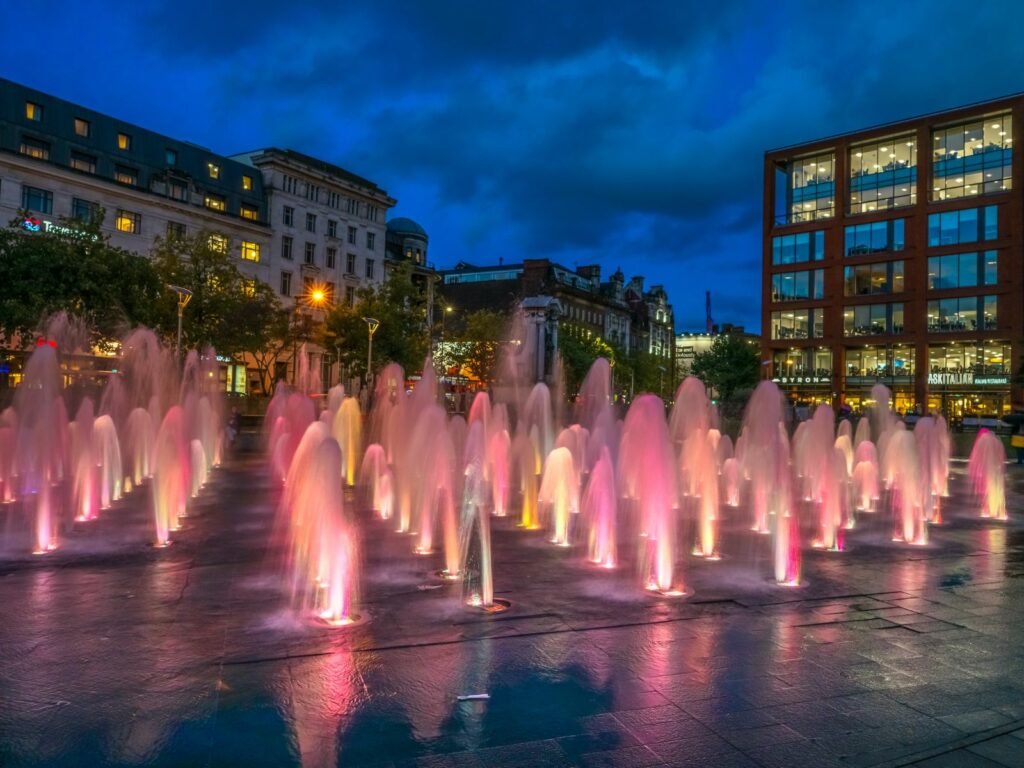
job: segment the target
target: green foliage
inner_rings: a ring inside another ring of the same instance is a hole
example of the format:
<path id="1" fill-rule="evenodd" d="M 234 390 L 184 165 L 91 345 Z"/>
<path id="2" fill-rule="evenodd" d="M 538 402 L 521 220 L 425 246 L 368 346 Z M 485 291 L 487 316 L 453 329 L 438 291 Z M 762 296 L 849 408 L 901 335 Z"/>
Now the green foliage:
<path id="1" fill-rule="evenodd" d="M 659 395 L 664 399 L 671 398 L 674 393 L 671 360 L 655 356 L 645 351 L 635 351 L 628 355 L 623 352 L 617 355 L 617 362 L 614 372 L 615 388 L 627 401 L 631 397 L 645 392 Z"/>
<path id="2" fill-rule="evenodd" d="M 390 361 L 400 364 L 407 373 L 420 371 L 429 349 L 429 336 L 426 323 L 426 301 L 424 296 L 411 280 L 411 265 L 401 264 L 394 268 L 378 288 L 366 287 L 357 292 L 357 300 L 354 306 L 337 304 L 327 313 L 323 343 L 327 349 L 334 349 L 339 353 L 342 364 L 348 366 L 351 375 L 363 377 L 366 371 L 368 330 L 364 317 L 376 318 L 380 324 L 373 338 L 373 367 L 376 372 Z"/>
<path id="3" fill-rule="evenodd" d="M 177 285 L 191 290 L 193 294 L 184 314 L 182 348 L 199 348 L 210 345 L 221 354 L 229 356 L 264 351 L 287 331 L 287 319 L 272 289 L 261 281 L 247 279 L 239 270 L 229 250 L 217 248 L 206 231 L 190 237 L 157 240 L 152 253 L 152 262 L 161 284 L 162 291 L 158 304 L 160 328 L 168 338 L 174 339 L 177 327 L 177 301 L 175 293 L 167 289 L 165 285 Z"/>
<path id="4" fill-rule="evenodd" d="M 465 317 L 461 330 L 451 334 L 451 341 L 459 342 L 450 356 L 452 360 L 444 360 L 445 366 L 457 365 L 482 382 L 489 383 L 494 380 L 501 350 L 501 345 L 507 334 L 508 318 L 502 313 L 492 310 L 483 309 L 472 312 Z"/>
<path id="5" fill-rule="evenodd" d="M 14 219 L 8 228 L 0 231 L 0 298 L 0 327 L 6 346 L 31 344 L 43 319 L 62 310 L 83 320 L 91 330 L 93 343 L 100 345 L 120 337 L 135 325 L 153 325 L 158 316 L 156 304 L 164 292 L 160 278 L 146 258 L 110 245 L 101 233 L 102 211 L 89 223 L 73 220 L 63 222 L 66 229 L 61 232 L 27 233 L 18 226 L 22 218 Z"/>
<path id="6" fill-rule="evenodd" d="M 720 335 L 715 338 L 710 349 L 696 354 L 693 361 L 691 372 L 722 400 L 730 400 L 739 391 L 753 388 L 759 380 L 760 359 L 757 347 L 741 337 L 729 335 Z"/>
<path id="7" fill-rule="evenodd" d="M 558 339 L 558 349 L 562 362 L 565 379 L 566 392 L 571 398 L 577 394 L 588 371 L 596 359 L 605 356 L 614 367 L 616 360 L 615 350 L 598 336 L 570 325 L 562 325 L 559 330 Z"/>

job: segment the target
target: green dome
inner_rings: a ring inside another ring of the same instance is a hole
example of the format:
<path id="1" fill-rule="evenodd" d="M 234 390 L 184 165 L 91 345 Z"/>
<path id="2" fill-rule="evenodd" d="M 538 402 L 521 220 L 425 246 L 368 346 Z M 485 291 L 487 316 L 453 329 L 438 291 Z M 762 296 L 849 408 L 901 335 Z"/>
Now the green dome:
<path id="1" fill-rule="evenodd" d="M 427 239 L 427 232 L 416 222 L 408 218 L 402 217 L 398 217 L 387 222 L 387 230 L 392 233 L 407 235 L 416 235 Z"/>

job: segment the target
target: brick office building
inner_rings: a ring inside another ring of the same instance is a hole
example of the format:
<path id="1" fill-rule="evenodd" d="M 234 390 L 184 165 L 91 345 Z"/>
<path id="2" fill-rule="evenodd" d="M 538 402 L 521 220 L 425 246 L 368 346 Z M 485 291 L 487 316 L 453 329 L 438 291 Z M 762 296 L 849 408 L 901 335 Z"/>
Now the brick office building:
<path id="1" fill-rule="evenodd" d="M 1021 180 L 1024 169 L 1013 150 L 1024 116 L 1024 94 L 766 152 L 764 181 L 762 347 L 766 370 L 793 402 L 847 404 L 856 410 L 864 407 L 875 382 L 890 386 L 897 411 L 941 412 L 952 418 L 1006 413 L 1020 398 L 1019 388 L 1012 383 L 1021 365 L 1024 336 L 1024 269 Z"/>

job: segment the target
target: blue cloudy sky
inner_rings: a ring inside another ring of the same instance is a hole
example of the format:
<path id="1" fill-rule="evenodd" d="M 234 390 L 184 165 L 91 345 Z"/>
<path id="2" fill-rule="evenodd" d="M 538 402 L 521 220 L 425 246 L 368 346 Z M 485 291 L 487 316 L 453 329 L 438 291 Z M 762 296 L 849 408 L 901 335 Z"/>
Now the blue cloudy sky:
<path id="1" fill-rule="evenodd" d="M 777 0 L 686 2 L 517 0 L 513 2 L 435 0 L 353 3 L 319 0 L 165 0 L 74 3 L 55 0 L 42 15 L 28 9 L 0 29 L 0 75 L 226 154 L 268 145 L 286 146 L 336 162 L 383 185 L 400 202 L 391 214 L 416 218 L 431 234 L 431 258 L 438 267 L 547 256 L 568 265 L 594 263 L 667 286 L 681 331 L 702 327 L 704 290 L 712 290 L 715 319 L 759 327 L 762 160 L 764 150 L 1024 90 L 1024 49 L 1013 31 L 1023 28 L 1024 3 L 923 1 L 836 3 Z"/>

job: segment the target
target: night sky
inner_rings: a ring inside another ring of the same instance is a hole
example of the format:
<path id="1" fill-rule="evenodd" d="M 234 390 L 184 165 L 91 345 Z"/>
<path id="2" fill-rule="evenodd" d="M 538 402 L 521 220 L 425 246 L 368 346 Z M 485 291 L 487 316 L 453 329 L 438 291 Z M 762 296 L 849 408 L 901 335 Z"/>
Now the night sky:
<path id="1" fill-rule="evenodd" d="M 411 217 L 428 229 L 431 259 L 439 269 L 463 260 L 479 264 L 546 256 L 570 266 L 599 262 L 606 276 L 617 267 L 667 287 L 680 331 L 703 328 L 705 288 L 712 290 L 715 320 L 759 328 L 762 159 L 765 150 L 1024 90 L 1024 2 L 854 2 L 843 10 L 823 2 L 523 2 L 310 2 L 187 0 L 72 3 L 59 1 L 9 16 L 0 33 L 0 75 L 226 155 L 275 144 L 333 161 L 382 185 L 399 203 L 390 215 Z"/>

